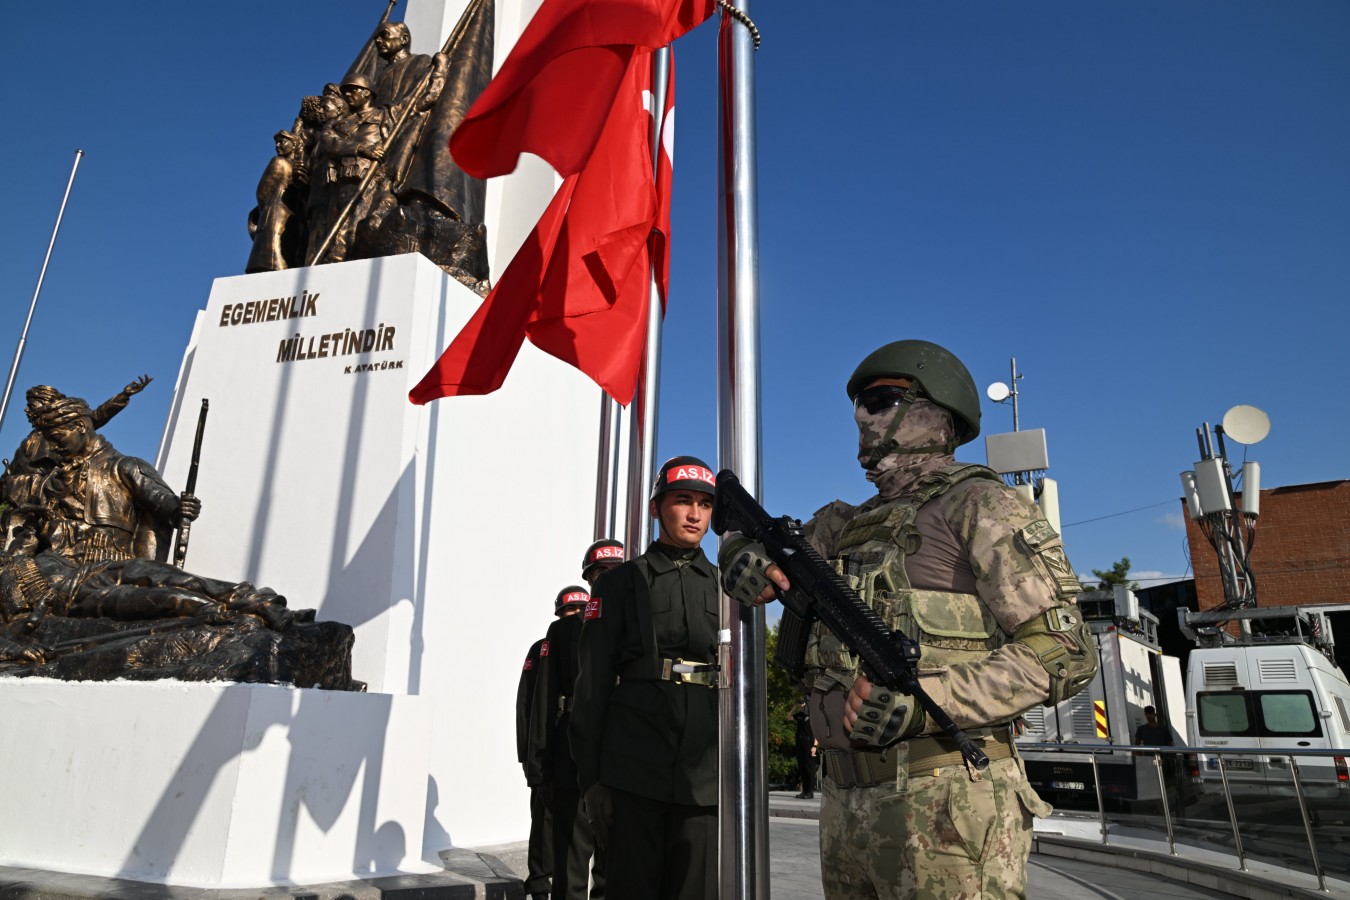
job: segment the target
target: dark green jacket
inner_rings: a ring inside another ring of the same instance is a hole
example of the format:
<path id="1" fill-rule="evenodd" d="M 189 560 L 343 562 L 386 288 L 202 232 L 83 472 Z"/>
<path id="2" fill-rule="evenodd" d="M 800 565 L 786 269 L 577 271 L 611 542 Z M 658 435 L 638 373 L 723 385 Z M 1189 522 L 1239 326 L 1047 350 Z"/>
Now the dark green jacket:
<path id="1" fill-rule="evenodd" d="M 579 668 L 569 734 L 582 792 L 595 782 L 662 802 L 710 807 L 717 804 L 718 695 L 714 687 L 683 685 L 659 679 L 662 658 L 679 658 L 701 663 L 715 663 L 720 614 L 720 592 L 714 567 L 698 549 L 685 561 L 676 561 L 680 551 L 654 543 L 643 555 L 605 574 L 595 585 L 581 633 Z"/>
<path id="2" fill-rule="evenodd" d="M 566 709 L 574 690 L 582 618 L 578 613 L 560 618 L 550 625 L 543 644 L 547 652 L 541 651 L 537 686 L 529 719 L 529 732 L 524 765 L 528 784 L 553 782 L 558 789 L 579 790 L 567 734 L 570 714 Z"/>
<path id="3" fill-rule="evenodd" d="M 543 639 L 531 645 L 524 662 L 518 688 L 516 707 L 516 736 L 519 762 L 525 764 L 527 757 L 530 719 L 539 670 L 539 654 Z"/>

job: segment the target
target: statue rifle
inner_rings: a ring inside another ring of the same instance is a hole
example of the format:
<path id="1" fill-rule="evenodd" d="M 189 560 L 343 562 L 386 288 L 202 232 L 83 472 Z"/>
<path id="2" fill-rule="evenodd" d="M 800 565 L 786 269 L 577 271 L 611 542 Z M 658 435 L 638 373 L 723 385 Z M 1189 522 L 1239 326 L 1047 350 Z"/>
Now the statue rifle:
<path id="1" fill-rule="evenodd" d="M 977 770 L 988 768 L 989 758 L 919 684 L 917 665 L 922 651 L 918 643 L 903 633 L 889 628 L 878 614 L 820 556 L 802 534 L 800 522 L 787 517 L 772 518 L 744 488 L 734 473 L 725 469 L 717 475 L 711 526 L 716 533 L 739 532 L 761 543 L 792 585 L 787 591 L 778 591 L 784 606 L 783 628 L 801 638 L 812 620 L 819 619 L 860 658 L 863 673 L 875 683 L 911 696 Z M 804 650 L 804 640 L 797 643 Z"/>
<path id="2" fill-rule="evenodd" d="M 184 495 L 195 495 L 205 424 L 209 408 L 209 401 L 204 397 L 200 410 Z M 174 552 L 174 565 L 181 569 L 184 565 L 190 537 L 191 521 L 183 517 L 179 522 Z"/>
<path id="3" fill-rule="evenodd" d="M 306 264 L 312 266 L 321 262 L 335 238 L 350 217 L 358 201 L 366 194 L 379 168 L 378 158 L 363 177 L 356 191 L 344 206 L 324 240 Z M 399 115 L 389 134 L 380 144 L 380 158 L 388 151 L 426 92 L 436 72 L 435 64 L 425 75 Z M 462 41 L 472 17 L 482 4 L 483 0 L 471 0 L 440 52 L 447 57 L 454 53 Z"/>

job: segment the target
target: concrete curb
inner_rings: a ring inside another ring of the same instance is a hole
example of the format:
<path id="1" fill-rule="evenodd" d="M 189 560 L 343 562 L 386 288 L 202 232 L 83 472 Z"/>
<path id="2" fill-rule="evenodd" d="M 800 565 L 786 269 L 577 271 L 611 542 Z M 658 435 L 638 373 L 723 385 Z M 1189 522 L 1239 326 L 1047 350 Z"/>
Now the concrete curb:
<path id="1" fill-rule="evenodd" d="M 507 865 L 493 855 L 470 850 L 452 849 L 439 854 L 448 871 L 428 874 L 402 875 L 307 886 L 219 889 L 187 887 L 22 868 L 0 867 L 0 900 L 279 900 L 284 897 L 299 900 L 525 900 L 523 885 Z"/>

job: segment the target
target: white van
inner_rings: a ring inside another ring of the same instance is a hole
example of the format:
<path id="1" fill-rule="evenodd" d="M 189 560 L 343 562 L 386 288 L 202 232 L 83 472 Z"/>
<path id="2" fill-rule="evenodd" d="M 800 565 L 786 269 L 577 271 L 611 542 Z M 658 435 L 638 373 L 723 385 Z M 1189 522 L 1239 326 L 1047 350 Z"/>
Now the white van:
<path id="1" fill-rule="evenodd" d="M 1248 631 L 1229 643 L 1199 647 L 1190 654 L 1187 679 L 1188 744 L 1198 748 L 1256 748 L 1265 752 L 1253 755 L 1225 755 L 1224 764 L 1230 790 L 1236 798 L 1291 797 L 1295 794 L 1289 755 L 1301 749 L 1344 750 L 1345 756 L 1294 756 L 1304 796 L 1313 800 L 1345 802 L 1350 796 L 1350 778 L 1345 757 L 1350 755 L 1350 683 L 1331 659 L 1332 639 L 1326 615 L 1304 608 L 1287 607 L 1189 615 L 1186 624 L 1193 628 L 1205 617 L 1249 622 Z M 1217 754 L 1197 753 L 1192 777 L 1202 793 L 1223 792 Z M 1228 634 L 1215 628 L 1209 635 Z"/>

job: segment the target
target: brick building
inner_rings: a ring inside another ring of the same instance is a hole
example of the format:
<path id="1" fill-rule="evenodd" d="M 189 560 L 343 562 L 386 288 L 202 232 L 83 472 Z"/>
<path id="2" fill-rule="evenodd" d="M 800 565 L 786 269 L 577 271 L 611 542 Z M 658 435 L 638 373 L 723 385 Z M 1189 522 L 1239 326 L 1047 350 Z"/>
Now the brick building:
<path id="1" fill-rule="evenodd" d="M 1350 479 L 1262 490 L 1254 541 L 1250 554 L 1258 607 L 1350 602 Z M 1186 528 L 1200 611 L 1223 606 L 1224 598 L 1216 552 L 1195 523 L 1187 517 Z"/>

